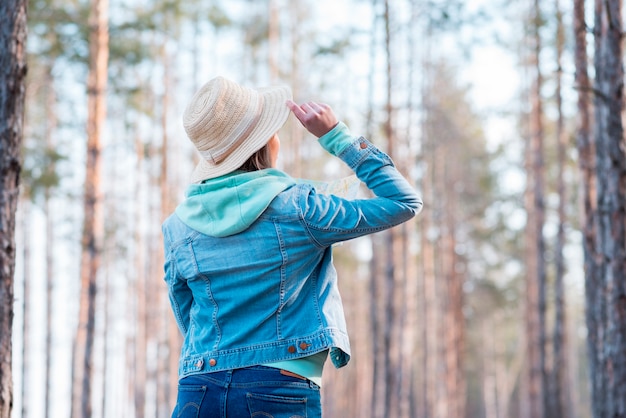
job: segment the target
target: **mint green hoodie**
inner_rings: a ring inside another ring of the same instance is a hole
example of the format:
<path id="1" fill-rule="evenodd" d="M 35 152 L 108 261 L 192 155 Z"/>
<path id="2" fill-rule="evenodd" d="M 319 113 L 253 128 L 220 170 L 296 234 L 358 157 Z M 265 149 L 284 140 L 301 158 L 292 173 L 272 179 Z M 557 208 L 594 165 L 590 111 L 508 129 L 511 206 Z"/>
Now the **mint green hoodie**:
<path id="1" fill-rule="evenodd" d="M 252 172 L 237 171 L 212 179 L 207 180 L 200 184 L 195 184 L 188 187 L 185 201 L 178 206 L 175 211 L 179 218 L 188 226 L 204 234 L 215 237 L 223 237 L 236 234 L 245 230 L 262 214 L 276 196 L 283 191 L 297 182 L 280 170 L 271 168 Z"/>
<path id="2" fill-rule="evenodd" d="M 276 196 L 289 187 L 296 184 L 296 180 L 279 170 L 271 168 L 252 172 L 237 171 L 187 187 L 185 201 L 177 207 L 175 213 L 186 225 L 204 234 L 215 237 L 223 237 L 236 234 L 245 230 L 262 214 Z M 355 138 L 351 136 L 348 128 L 343 122 L 339 122 L 332 130 L 318 139 L 324 149 L 336 156 L 349 146 Z"/>

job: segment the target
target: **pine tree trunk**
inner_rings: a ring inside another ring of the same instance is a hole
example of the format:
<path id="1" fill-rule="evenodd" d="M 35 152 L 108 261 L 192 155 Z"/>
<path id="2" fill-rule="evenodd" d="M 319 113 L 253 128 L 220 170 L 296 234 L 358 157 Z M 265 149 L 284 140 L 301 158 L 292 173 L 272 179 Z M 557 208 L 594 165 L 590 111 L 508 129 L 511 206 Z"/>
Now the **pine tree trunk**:
<path id="1" fill-rule="evenodd" d="M 429 418 L 436 417 L 436 406 L 438 402 L 438 342 L 438 327 L 439 315 L 437 293 L 437 268 L 436 229 L 437 221 L 436 216 L 437 204 L 435 181 L 437 174 L 436 170 L 437 164 L 433 131 L 432 126 L 426 122 L 429 117 L 430 106 L 426 105 L 429 95 L 433 88 L 429 65 L 426 60 L 431 57 L 427 51 L 422 65 L 425 73 L 422 89 L 422 101 L 425 112 L 421 136 L 424 140 L 422 157 L 426 168 L 422 181 L 422 190 L 424 201 L 433 203 L 426 205 L 421 216 L 421 248 L 422 278 L 420 324 L 422 353 L 421 364 L 422 373 L 420 403 L 418 407 L 420 418 Z M 426 45 L 429 50 L 431 40 L 430 31 L 425 36 Z"/>
<path id="2" fill-rule="evenodd" d="M 22 299 L 22 341 L 21 382 L 20 390 L 21 396 L 21 418 L 29 418 L 29 402 L 25 402 L 30 385 L 29 377 L 30 371 L 29 365 L 30 361 L 29 355 L 31 342 L 29 334 L 31 318 L 30 319 L 31 305 L 31 295 L 30 284 L 32 279 L 31 268 L 31 242 L 30 238 L 31 234 L 31 201 L 24 199 L 20 202 L 20 206 L 23 240 L 24 244 L 22 250 L 24 266 L 22 276 L 23 276 Z"/>
<path id="3" fill-rule="evenodd" d="M 369 264 L 370 278 L 369 276 L 368 299 L 370 300 L 369 321 L 372 344 L 372 369 L 370 407 L 370 417 L 375 418 L 384 417 L 385 384 L 380 383 L 386 374 L 384 358 L 381 354 L 383 349 L 382 340 L 382 330 L 384 326 L 383 295 L 382 271 L 383 259 L 380 254 L 383 248 L 381 235 L 376 234 L 371 236 L 372 256 Z M 373 19 L 369 49 L 370 59 L 368 93 L 369 98 L 367 112 L 366 137 L 373 141 L 373 117 L 375 110 L 375 106 L 373 98 L 374 90 L 375 58 L 377 49 L 376 40 L 378 18 L 376 14 Z M 378 0 L 372 0 L 374 6 Z"/>
<path id="4" fill-rule="evenodd" d="M 290 84 L 292 88 L 292 94 L 297 101 L 300 94 L 300 86 L 303 85 L 301 70 L 302 61 L 298 53 L 302 48 L 303 36 L 301 24 L 303 11 L 301 2 L 289 2 L 289 12 L 292 24 L 291 29 L 291 76 Z M 304 132 L 297 123 L 291 123 L 288 139 L 288 144 L 284 149 L 289 153 L 285 159 L 286 164 L 285 168 L 293 177 L 300 178 L 305 177 L 309 173 L 303 169 L 302 146 L 304 136 Z"/>
<path id="5" fill-rule="evenodd" d="M 420 417 L 435 417 L 434 411 L 437 398 L 437 327 L 437 307 L 435 265 L 435 244 L 429 235 L 434 228 L 433 207 L 427 207 L 422 216 L 422 252 L 421 256 L 423 265 L 422 310 L 420 317 L 422 336 L 423 355 L 422 360 L 422 394 L 423 404 L 419 408 L 421 412 Z M 433 202 L 432 177 L 429 172 L 425 177 L 423 187 L 424 200 Z"/>
<path id="6" fill-rule="evenodd" d="M 492 317 L 487 317 L 482 320 L 481 325 L 481 337 L 484 348 L 482 359 L 482 391 L 485 413 L 485 418 L 499 418 L 498 403 L 498 397 L 497 362 L 496 339 L 494 332 L 494 321 Z"/>
<path id="7" fill-rule="evenodd" d="M 541 92 L 543 82 L 539 62 L 541 47 L 539 28 L 541 24 L 541 16 L 538 0 L 534 0 L 531 16 L 532 32 L 530 42 L 532 46 L 531 61 L 532 86 L 530 90 L 531 110 L 529 121 L 529 142 L 527 152 L 527 185 L 526 206 L 527 210 L 526 247 L 527 266 L 526 283 L 526 328 L 527 348 L 526 385 L 528 392 L 528 418 L 542 418 L 545 399 L 545 383 L 546 379 L 545 346 L 546 342 L 545 319 L 546 302 L 545 283 L 546 278 L 544 257 L 545 247 L 543 235 L 544 217 L 544 203 L 543 199 L 544 187 L 543 134 L 543 114 Z"/>
<path id="8" fill-rule="evenodd" d="M 372 359 L 373 363 L 372 376 L 372 395 L 370 400 L 371 406 L 371 418 L 381 418 L 385 416 L 386 400 L 386 383 L 388 363 L 386 359 L 385 331 L 387 322 L 387 315 L 386 302 L 387 298 L 385 282 L 385 267 L 386 263 L 385 250 L 385 239 L 384 234 L 376 234 L 371 237 L 372 257 L 370 261 L 369 296 L 371 306 L 370 315 L 370 321 L 372 340 Z M 375 54 L 376 48 L 375 41 L 376 31 L 372 30 L 371 35 L 370 53 Z M 373 100 L 368 103 L 368 122 L 372 120 L 375 110 Z M 374 141 L 373 132 L 369 130 L 371 124 L 368 123 L 368 129 L 367 136 Z M 370 77 L 374 77 L 375 67 L 370 66 Z M 372 94 L 374 86 L 370 85 L 370 94 Z M 374 16 L 374 27 L 377 22 L 377 16 Z"/>
<path id="9" fill-rule="evenodd" d="M 18 199 L 18 190 L 21 166 L 20 159 L 20 148 L 23 132 L 24 98 L 25 93 L 24 82 L 26 71 L 26 15 L 27 5 L 25 0 L 5 0 L 0 3 L 0 14 L 3 20 L 0 36 L 0 360 L 0 418 L 10 418 L 13 404 L 12 369 L 12 331 L 14 299 L 15 243 L 15 217 Z"/>
<path id="10" fill-rule="evenodd" d="M 586 271 L 587 309 L 587 325 L 589 329 L 592 399 L 592 410 L 595 418 L 615 418 L 626 417 L 626 359 L 623 355 L 626 350 L 626 155 L 622 119 L 624 108 L 623 31 L 622 0 L 597 0 L 595 12 L 595 86 L 594 90 L 596 178 L 597 194 L 595 246 L 592 250 L 591 256 L 596 262 L 592 272 Z"/>
<path id="11" fill-rule="evenodd" d="M 402 232 L 406 245 L 404 251 L 405 275 L 406 279 L 404 289 L 405 295 L 403 315 L 404 319 L 403 333 L 404 341 L 410 343 L 402 345 L 401 367 L 404 372 L 401 384 L 401 399 L 400 412 L 403 416 L 416 417 L 418 397 L 419 379 L 421 367 L 420 360 L 421 345 L 419 342 L 418 303 L 421 276 L 418 271 L 418 266 L 415 253 L 411 249 L 418 248 L 419 235 L 416 228 L 416 223 L 412 221 L 402 225 Z M 416 96 L 420 92 L 416 87 L 416 75 L 417 59 L 419 55 L 417 48 L 417 31 L 412 28 L 406 31 L 406 41 L 409 51 L 407 90 L 407 103 L 406 114 L 409 121 L 419 120 L 416 110 Z M 415 123 L 408 123 L 405 128 L 405 142 L 410 152 L 417 136 L 414 132 L 419 129 L 419 125 Z M 413 167 L 417 165 L 415 153 L 409 152 L 405 155 L 402 167 Z M 411 20 L 416 21 L 419 15 L 419 8 L 417 2 L 411 1 Z"/>
<path id="12" fill-rule="evenodd" d="M 53 312 L 52 308 L 53 298 L 54 268 L 54 257 L 53 255 L 54 241 L 53 235 L 54 231 L 51 207 L 51 193 L 50 188 L 46 188 L 45 192 L 44 203 L 46 219 L 46 247 L 45 254 L 46 286 L 46 304 L 45 308 L 46 312 L 45 337 L 45 364 L 43 376 L 45 384 L 44 405 L 46 418 L 50 417 L 50 406 L 51 402 L 50 393 L 52 389 L 51 362 L 52 362 L 52 340 Z"/>
<path id="13" fill-rule="evenodd" d="M 557 192 L 559 197 L 558 216 L 558 229 L 555 250 L 555 259 L 556 271 L 554 287 L 554 309 L 555 313 L 553 339 L 552 370 L 549 391 L 549 408 L 546 416 L 557 418 L 565 418 L 570 416 L 568 409 L 570 403 L 569 399 L 567 350 L 566 329 L 567 331 L 565 293 L 564 283 L 565 269 L 564 249 L 565 243 L 566 205 L 567 201 L 565 178 L 566 151 L 568 146 L 564 125 L 562 90 L 562 58 L 565 39 L 560 1 L 556 0 L 557 33 L 556 40 L 557 60 L 556 93 L 558 117 L 556 137 L 558 142 L 557 150 L 558 166 Z"/>
<path id="14" fill-rule="evenodd" d="M 145 416 L 147 373 L 147 361 L 146 357 L 147 347 L 147 327 L 148 323 L 146 285 L 146 249 L 143 222 L 147 210 L 144 205 L 148 198 L 147 185 L 144 179 L 144 161 L 145 149 L 141 138 L 138 134 L 135 142 L 137 163 L 136 165 L 137 179 L 135 190 L 138 202 L 135 211 L 134 247 L 135 251 L 134 260 L 135 274 L 133 287 L 134 291 L 135 303 L 134 317 L 135 321 L 135 331 L 132 335 L 130 343 L 132 351 L 130 356 L 132 361 L 129 366 L 132 371 L 133 384 L 131 390 L 135 416 L 140 417 Z"/>
<path id="15" fill-rule="evenodd" d="M 20 159 L 20 146 L 22 141 L 24 112 L 24 79 L 26 75 L 26 2 L 22 0 L 7 0 L 0 2 L 0 15 L 2 19 L 0 34 L 0 104 L 0 359 L 0 418 L 10 418 L 13 405 L 13 381 L 11 365 L 12 354 L 13 304 L 13 274 L 15 270 L 15 213 L 17 209 L 19 178 L 21 166 Z"/>
<path id="16" fill-rule="evenodd" d="M 383 345 L 381 355 L 385 358 L 386 372 L 383 380 L 385 388 L 384 408 L 385 416 L 392 416 L 400 418 L 399 413 L 399 402 L 398 395 L 400 391 L 399 382 L 401 374 L 399 353 L 400 337 L 399 310 L 401 306 L 399 301 L 403 287 L 402 282 L 402 274 L 398 260 L 401 244 L 398 229 L 394 228 L 386 231 L 382 234 L 385 242 L 384 278 L 385 296 L 384 304 L 385 318 L 383 325 Z M 384 132 L 387 148 L 387 153 L 393 160 L 395 157 L 396 141 L 394 129 L 394 111 L 392 101 L 393 90 L 392 79 L 394 70 L 392 60 L 391 41 L 391 21 L 389 0 L 384 0 L 385 48 L 386 70 L 386 94 Z"/>
<path id="17" fill-rule="evenodd" d="M 456 271 L 461 262 L 456 251 L 457 226 L 463 222 L 459 219 L 459 196 L 454 191 L 464 180 L 460 164 L 454 160 L 458 142 L 453 141 L 442 146 L 442 188 L 439 194 L 442 204 L 441 241 L 442 273 L 444 294 L 443 295 L 443 312 L 445 336 L 444 340 L 446 356 L 445 360 L 447 412 L 446 417 L 451 418 L 464 418 L 465 400 L 464 375 L 462 363 L 465 340 L 464 336 L 463 293 L 463 275 Z"/>
<path id="18" fill-rule="evenodd" d="M 54 258 L 53 249 L 55 248 L 54 231 L 54 225 L 51 207 L 51 187 L 47 186 L 44 192 L 44 206 L 46 221 L 46 259 L 45 263 L 46 269 L 46 308 L 45 361 L 44 382 L 45 380 L 45 394 L 44 409 L 46 418 L 50 417 L 50 394 L 52 387 L 51 365 L 52 359 L 53 309 L 52 309 L 54 278 Z M 46 103 L 46 111 L 47 113 L 45 138 L 46 136 L 46 149 L 51 153 L 54 149 L 53 132 L 55 132 L 57 123 L 56 110 L 56 99 L 52 76 L 50 67 L 46 72 L 46 82 L 47 88 Z M 46 168 L 48 176 L 53 177 L 56 169 L 54 160 L 50 159 Z"/>
<path id="19" fill-rule="evenodd" d="M 84 194 L 84 212 L 80 276 L 81 280 L 81 289 L 79 309 L 79 320 L 74 349 L 72 405 L 72 418 L 87 418 L 92 416 L 92 407 L 91 400 L 93 369 L 93 346 L 95 334 L 95 316 L 97 285 L 97 278 L 100 262 L 102 233 L 103 229 L 101 208 L 102 202 L 100 179 L 101 165 L 101 137 L 106 117 L 106 94 L 108 59 L 108 0 L 92 0 L 90 20 L 90 50 L 89 73 L 87 83 L 88 105 L 86 172 Z"/>
<path id="20" fill-rule="evenodd" d="M 450 402 L 447 381 L 447 372 L 446 368 L 448 348 L 446 339 L 447 329 L 447 314 L 449 307 L 446 300 L 447 294 L 447 275 L 449 267 L 445 265 L 446 259 L 444 244 L 445 227 L 441 225 L 446 213 L 446 199 L 441 197 L 447 193 L 445 168 L 448 157 L 445 151 L 445 147 L 438 143 L 433 134 L 434 158 L 430 161 L 433 166 L 433 175 L 432 179 L 434 195 L 437 199 L 432 199 L 433 213 L 432 223 L 434 227 L 432 231 L 433 235 L 434 254 L 434 303 L 433 307 L 435 319 L 427 325 L 433 329 L 434 341 L 434 350 L 432 370 L 434 380 L 433 385 L 435 393 L 435 401 L 432 414 L 433 418 L 448 418 L 450 414 Z M 433 130 L 437 131 L 439 127 L 437 122 Z"/>
<path id="21" fill-rule="evenodd" d="M 161 329 L 164 350 L 160 363 L 158 375 L 163 382 L 159 405 L 159 416 L 169 416 L 176 402 L 178 378 L 178 360 L 182 343 L 179 330 L 170 312 L 169 301 L 165 291 L 161 291 L 159 297 L 161 305 L 163 325 Z M 164 47 L 162 51 L 162 60 L 164 67 L 164 90 L 162 98 L 162 108 L 161 121 L 162 139 L 160 156 L 161 164 L 157 187 L 160 191 L 160 202 L 159 225 L 163 222 L 169 214 L 173 211 L 168 171 L 169 157 L 169 149 L 168 116 L 170 105 L 172 87 L 171 64 L 172 60 Z M 163 249 L 161 245 L 158 250 L 158 256 L 155 264 L 161 267 L 164 263 Z"/>
<path id="22" fill-rule="evenodd" d="M 595 198 L 596 194 L 595 175 L 595 148 L 591 132 L 591 111 L 590 94 L 592 89 L 588 73 L 587 36 L 587 27 L 585 15 L 585 0 L 574 0 L 574 16 L 575 66 L 576 70 L 575 81 L 578 94 L 577 107 L 576 145 L 578 153 L 578 162 L 581 175 L 580 193 L 583 207 L 583 213 L 581 218 L 582 232 L 583 237 L 582 241 L 586 287 L 586 321 L 588 333 L 587 342 L 590 373 L 591 381 L 589 385 L 593 395 L 595 388 L 593 377 L 596 373 L 595 369 L 596 345 L 598 329 L 593 311 L 593 304 L 596 300 L 595 289 L 592 280 L 596 277 L 597 263 L 595 255 L 596 239 L 596 205 Z M 572 363 L 572 369 L 576 370 L 576 364 Z M 574 389 L 572 395 L 577 394 Z M 571 404 L 577 405 L 578 401 Z"/>
<path id="23" fill-rule="evenodd" d="M 279 9 L 277 4 L 277 0 L 268 0 L 268 65 L 271 84 L 276 84 L 278 81 L 280 76 L 278 63 L 279 47 Z M 293 54 L 297 53 L 294 49 Z"/>

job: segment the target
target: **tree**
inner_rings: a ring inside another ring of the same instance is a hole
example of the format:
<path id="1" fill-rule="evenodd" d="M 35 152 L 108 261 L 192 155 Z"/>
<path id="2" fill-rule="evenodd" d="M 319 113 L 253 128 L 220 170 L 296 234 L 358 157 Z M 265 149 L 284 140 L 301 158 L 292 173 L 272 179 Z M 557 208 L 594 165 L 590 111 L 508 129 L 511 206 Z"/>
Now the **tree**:
<path id="1" fill-rule="evenodd" d="M 412 364 L 403 361 L 403 357 L 412 354 L 415 342 L 405 330 L 408 312 L 412 307 L 407 306 L 406 299 L 416 287 L 408 285 L 407 266 L 409 262 L 407 231 L 411 223 L 382 232 L 371 238 L 373 248 L 370 269 L 370 287 L 372 303 L 371 321 L 373 344 L 372 416 L 377 417 L 385 416 L 404 417 L 410 414 L 410 392 L 402 389 L 410 386 Z M 397 115 L 395 106 L 396 94 L 394 83 L 398 76 L 397 63 L 394 48 L 394 34 L 392 30 L 396 17 L 390 1 L 384 0 L 381 4 L 381 21 L 383 28 L 383 50 L 385 66 L 384 79 L 384 107 L 381 136 L 385 141 L 383 146 L 398 168 L 404 172 L 408 171 L 405 161 L 411 160 L 398 134 Z M 405 155 L 406 160 L 399 157 Z"/>
<path id="2" fill-rule="evenodd" d="M 622 117 L 624 110 L 623 29 L 621 0 L 596 0 L 595 5 L 594 32 L 595 36 L 595 54 L 594 58 L 595 78 L 593 103 L 595 111 L 593 138 L 595 149 L 595 207 L 586 205 L 586 232 L 594 237 L 586 242 L 585 251 L 586 270 L 585 274 L 586 286 L 588 342 L 591 377 L 592 409 L 594 417 L 626 417 L 626 360 L 622 355 L 626 350 L 626 157 Z M 578 147 L 583 151 L 588 151 L 581 140 Z M 585 193 L 592 197 L 591 190 Z"/>
<path id="3" fill-rule="evenodd" d="M 557 26 L 556 31 L 556 58 L 557 62 L 556 85 L 556 102 L 558 116 L 556 133 L 558 166 L 557 181 L 557 193 L 559 197 L 559 202 L 557 211 L 558 221 L 558 226 L 555 249 L 555 268 L 556 266 L 554 289 L 554 321 L 552 357 L 552 365 L 550 387 L 545 390 L 549 394 L 546 412 L 547 416 L 558 418 L 569 417 L 571 409 L 569 398 L 567 348 L 568 348 L 566 334 L 567 325 L 564 277 L 566 272 L 564 250 L 566 239 L 565 234 L 566 212 L 566 186 L 565 175 L 566 151 L 568 147 L 563 110 L 562 79 L 562 65 L 565 37 L 563 19 L 560 1 L 555 2 Z"/>
<path id="4" fill-rule="evenodd" d="M 24 80 L 26 73 L 25 48 L 26 38 L 26 16 L 27 8 L 25 0 L 9 0 L 0 3 L 0 13 L 3 17 L 3 23 L 0 29 L 0 359 L 0 418 L 7 418 L 11 416 L 13 397 L 11 361 L 12 357 L 13 285 L 13 278 L 15 267 L 15 214 L 17 207 L 19 182 L 21 165 L 19 157 L 23 131 L 24 90 Z"/>
<path id="5" fill-rule="evenodd" d="M 579 168 L 581 175 L 581 183 L 583 213 L 581 221 L 583 238 L 582 242 L 584 261 L 585 280 L 587 284 L 591 278 L 596 276 L 597 264 L 593 252 L 596 245 L 596 205 L 595 198 L 596 194 L 595 173 L 595 149 L 591 132 L 591 105 L 590 101 L 591 85 L 588 72 L 587 36 L 587 27 L 585 15 L 585 0 L 574 0 L 574 23 L 576 86 L 578 91 L 577 106 L 578 121 L 575 134 Z M 594 335 L 597 331 L 595 324 L 594 316 L 590 314 L 591 308 L 590 305 L 587 309 L 587 326 L 590 332 L 588 338 L 588 358 L 595 358 L 595 344 L 590 343 L 595 339 Z M 589 304 L 593 299 L 591 292 L 594 288 L 587 288 L 586 299 Z M 590 361 L 590 375 L 594 375 L 595 363 Z"/>
<path id="6" fill-rule="evenodd" d="M 542 18 L 539 0 L 534 0 L 531 9 L 531 31 L 529 41 L 531 45 L 529 69 L 532 77 L 532 85 L 530 89 L 529 139 L 526 151 L 526 164 L 527 186 L 525 200 L 527 215 L 526 242 L 526 305 L 525 310 L 527 361 L 525 384 L 528 400 L 527 417 L 540 418 L 544 416 L 543 409 L 547 376 L 545 351 L 546 341 L 545 319 L 546 307 L 546 269 L 544 256 L 545 250 L 545 241 L 543 235 L 545 220 L 544 189 L 544 173 L 545 169 L 543 143 L 544 139 L 543 106 L 541 94 L 543 79 L 540 63 L 540 58 L 542 45 L 540 31 Z"/>
<path id="7" fill-rule="evenodd" d="M 108 59 L 108 0 L 92 0 L 90 20 L 90 46 L 89 73 L 87 83 L 88 104 L 86 173 L 84 195 L 84 212 L 81 263 L 81 290 L 79 310 L 79 320 L 74 349 L 72 417 L 90 417 L 92 412 L 91 393 L 93 370 L 93 345 L 95 333 L 95 322 L 96 284 L 100 261 L 102 228 L 101 213 L 100 173 L 101 169 L 101 136 L 105 120 L 106 110 L 105 93 L 106 95 Z"/>

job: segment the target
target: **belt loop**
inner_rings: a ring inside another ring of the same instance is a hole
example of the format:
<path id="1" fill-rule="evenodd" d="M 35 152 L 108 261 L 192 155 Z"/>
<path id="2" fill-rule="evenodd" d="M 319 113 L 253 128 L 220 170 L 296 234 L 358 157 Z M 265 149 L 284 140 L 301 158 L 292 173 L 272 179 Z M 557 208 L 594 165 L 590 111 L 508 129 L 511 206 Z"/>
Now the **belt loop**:
<path id="1" fill-rule="evenodd" d="M 225 387 L 228 388 L 230 385 L 232 381 L 234 369 L 228 369 L 230 370 L 226 370 L 226 374 L 224 380 Z"/>

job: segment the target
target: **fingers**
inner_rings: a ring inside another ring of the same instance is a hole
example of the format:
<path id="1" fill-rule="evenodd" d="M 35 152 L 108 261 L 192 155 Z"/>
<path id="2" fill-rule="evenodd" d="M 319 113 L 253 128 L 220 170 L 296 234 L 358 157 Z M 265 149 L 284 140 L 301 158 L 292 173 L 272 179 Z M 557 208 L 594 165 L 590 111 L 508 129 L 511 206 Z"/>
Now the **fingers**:
<path id="1" fill-rule="evenodd" d="M 314 112 L 310 105 L 307 103 L 299 105 L 291 100 L 287 100 L 287 105 L 301 123 L 306 126 L 306 122 L 310 119 L 310 115 Z"/>
<path id="2" fill-rule="evenodd" d="M 289 99 L 286 104 L 306 129 L 313 134 L 318 137 L 324 134 L 337 124 L 337 120 L 329 105 L 311 101 L 299 105 Z"/>
<path id="3" fill-rule="evenodd" d="M 298 119 L 301 119 L 304 115 L 305 114 L 301 107 L 291 100 L 287 100 L 286 104 Z"/>
<path id="4" fill-rule="evenodd" d="M 329 109 L 328 105 L 311 101 L 299 105 L 291 100 L 287 100 L 287 105 L 294 114 L 299 120 L 308 119 L 314 117 L 323 113 Z"/>

